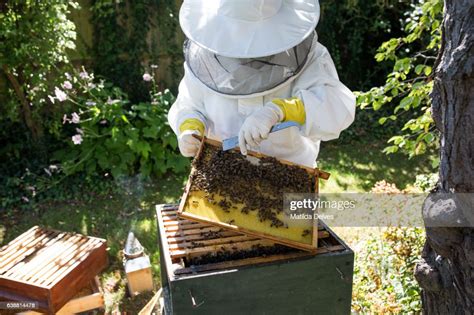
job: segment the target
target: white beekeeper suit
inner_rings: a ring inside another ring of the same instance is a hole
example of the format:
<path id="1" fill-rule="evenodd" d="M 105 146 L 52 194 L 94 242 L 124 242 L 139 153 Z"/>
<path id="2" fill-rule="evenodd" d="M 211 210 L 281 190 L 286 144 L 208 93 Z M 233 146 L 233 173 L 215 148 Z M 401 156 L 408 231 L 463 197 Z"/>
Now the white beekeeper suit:
<path id="1" fill-rule="evenodd" d="M 178 136 L 180 149 L 184 156 L 195 156 L 199 143 L 191 134 L 200 134 L 220 141 L 238 135 L 242 153 L 246 154 L 247 148 L 272 156 L 314 168 L 319 151 L 320 142 L 338 138 L 341 132 L 353 122 L 355 111 L 355 98 L 351 91 L 340 82 L 333 62 L 326 48 L 319 43 L 314 29 L 319 19 L 319 5 L 317 0 L 221 0 L 211 1 L 185 0 L 180 11 L 180 24 L 188 39 L 185 44 L 185 74 L 180 84 L 177 100 L 171 107 L 168 118 L 172 128 Z M 293 127 L 269 134 L 272 125 L 287 119 L 301 123 L 301 128 Z"/>

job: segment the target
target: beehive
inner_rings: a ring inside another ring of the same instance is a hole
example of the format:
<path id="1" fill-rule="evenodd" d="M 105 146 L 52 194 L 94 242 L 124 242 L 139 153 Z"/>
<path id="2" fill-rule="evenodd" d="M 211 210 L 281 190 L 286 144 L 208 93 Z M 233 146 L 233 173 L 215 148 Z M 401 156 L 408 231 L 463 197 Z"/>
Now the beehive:
<path id="1" fill-rule="evenodd" d="M 320 240 L 317 248 L 313 253 L 292 248 L 271 252 L 276 245 L 269 241 L 227 230 L 211 225 L 178 218 L 176 205 L 158 205 L 157 210 L 157 217 L 160 241 L 161 278 L 164 295 L 166 314 L 235 314 L 250 313 L 287 314 L 291 312 L 308 314 L 349 314 L 350 310 L 354 256 L 352 251 L 331 231 L 324 225 L 319 226 L 318 233 Z M 255 254 L 255 247 L 267 248 L 266 255 Z M 228 253 L 220 258 L 218 253 Z M 209 263 L 204 262 L 210 256 Z"/>
<path id="2" fill-rule="evenodd" d="M 94 278 L 107 264 L 106 241 L 103 239 L 42 228 L 35 226 L 30 229 L 0 249 L 0 299 L 19 301 L 37 301 L 41 310 L 54 313 L 69 301 L 74 295 L 91 282 Z"/>

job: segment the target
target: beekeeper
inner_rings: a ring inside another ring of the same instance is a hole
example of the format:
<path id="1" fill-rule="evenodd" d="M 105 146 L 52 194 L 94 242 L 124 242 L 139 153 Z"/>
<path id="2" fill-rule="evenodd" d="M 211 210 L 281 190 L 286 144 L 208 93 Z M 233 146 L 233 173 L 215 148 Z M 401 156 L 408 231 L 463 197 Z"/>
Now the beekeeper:
<path id="1" fill-rule="evenodd" d="M 197 153 L 200 143 L 193 135 L 203 135 L 220 141 L 238 135 L 240 151 L 244 154 L 251 150 L 310 167 L 315 166 L 321 142 L 338 138 L 341 132 L 353 122 L 355 111 L 355 98 L 351 91 L 340 82 L 333 62 L 326 48 L 319 43 L 315 30 L 320 12 L 318 0 L 184 0 L 180 12 L 180 24 L 187 39 L 184 44 L 185 74 L 179 86 L 179 94 L 169 113 L 169 123 L 178 137 L 179 149 L 184 156 L 191 157 Z M 270 133 L 272 126 L 283 121 L 294 121 L 301 125 Z"/>

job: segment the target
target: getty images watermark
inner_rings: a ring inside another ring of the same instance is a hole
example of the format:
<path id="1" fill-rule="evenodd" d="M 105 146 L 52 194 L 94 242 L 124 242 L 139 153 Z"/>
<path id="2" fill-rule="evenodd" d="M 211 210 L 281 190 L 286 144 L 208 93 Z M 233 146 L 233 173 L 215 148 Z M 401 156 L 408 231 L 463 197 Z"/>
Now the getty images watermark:
<path id="1" fill-rule="evenodd" d="M 297 197 L 293 194 L 289 194 L 285 200 L 288 204 L 284 206 L 288 206 L 290 211 L 289 213 L 290 219 L 297 220 L 319 219 L 324 220 L 330 220 L 334 219 L 334 215 L 321 213 L 320 210 L 323 209 L 330 209 L 340 211 L 350 209 L 355 209 L 356 205 L 356 200 L 323 200 L 318 197 L 312 196 L 312 198 L 308 198 L 308 196 L 304 195 Z"/>
<path id="2" fill-rule="evenodd" d="M 436 227 L 474 227 L 474 194 L 460 193 L 352 193 L 326 194 L 304 194 L 286 193 L 284 197 L 283 214 L 288 220 L 290 226 L 298 226 L 307 225 L 308 221 L 321 220 L 330 226 L 337 227 L 421 227 L 425 226 Z"/>

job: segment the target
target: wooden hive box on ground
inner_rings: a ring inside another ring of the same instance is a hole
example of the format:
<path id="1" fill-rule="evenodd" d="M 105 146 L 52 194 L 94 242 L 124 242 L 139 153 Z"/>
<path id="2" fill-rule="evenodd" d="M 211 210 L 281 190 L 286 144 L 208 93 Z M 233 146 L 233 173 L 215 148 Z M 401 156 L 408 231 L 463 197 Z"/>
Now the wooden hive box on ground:
<path id="1" fill-rule="evenodd" d="M 275 244 L 270 241 L 224 229 L 219 227 L 178 218 L 176 205 L 158 205 L 157 211 L 161 272 L 165 314 L 339 314 L 350 314 L 354 254 L 326 225 L 320 225 L 318 229 L 319 240 L 317 250 L 310 252 Z"/>
<path id="2" fill-rule="evenodd" d="M 30 229 L 0 249 L 0 299 L 12 301 L 35 301 L 39 303 L 39 309 L 51 313 L 57 312 L 83 288 L 88 285 L 101 270 L 106 267 L 108 262 L 106 248 L 106 240 L 77 234 L 46 229 L 35 226 Z"/>
<path id="3" fill-rule="evenodd" d="M 258 238 L 309 251 L 316 250 L 318 233 L 317 228 L 317 219 L 313 219 L 313 212 L 309 220 L 295 220 L 290 218 L 290 213 L 282 211 L 284 192 L 303 193 L 317 195 L 319 190 L 319 179 L 329 179 L 329 174 L 316 168 L 310 168 L 250 151 L 246 159 L 238 152 L 222 152 L 222 143 L 214 140 L 203 138 L 200 149 L 193 162 L 193 167 L 181 201 L 179 207 L 178 215 L 184 218 L 216 226 Z M 211 188 L 206 191 L 202 186 Z M 248 202 L 252 203 L 251 207 Z"/>

